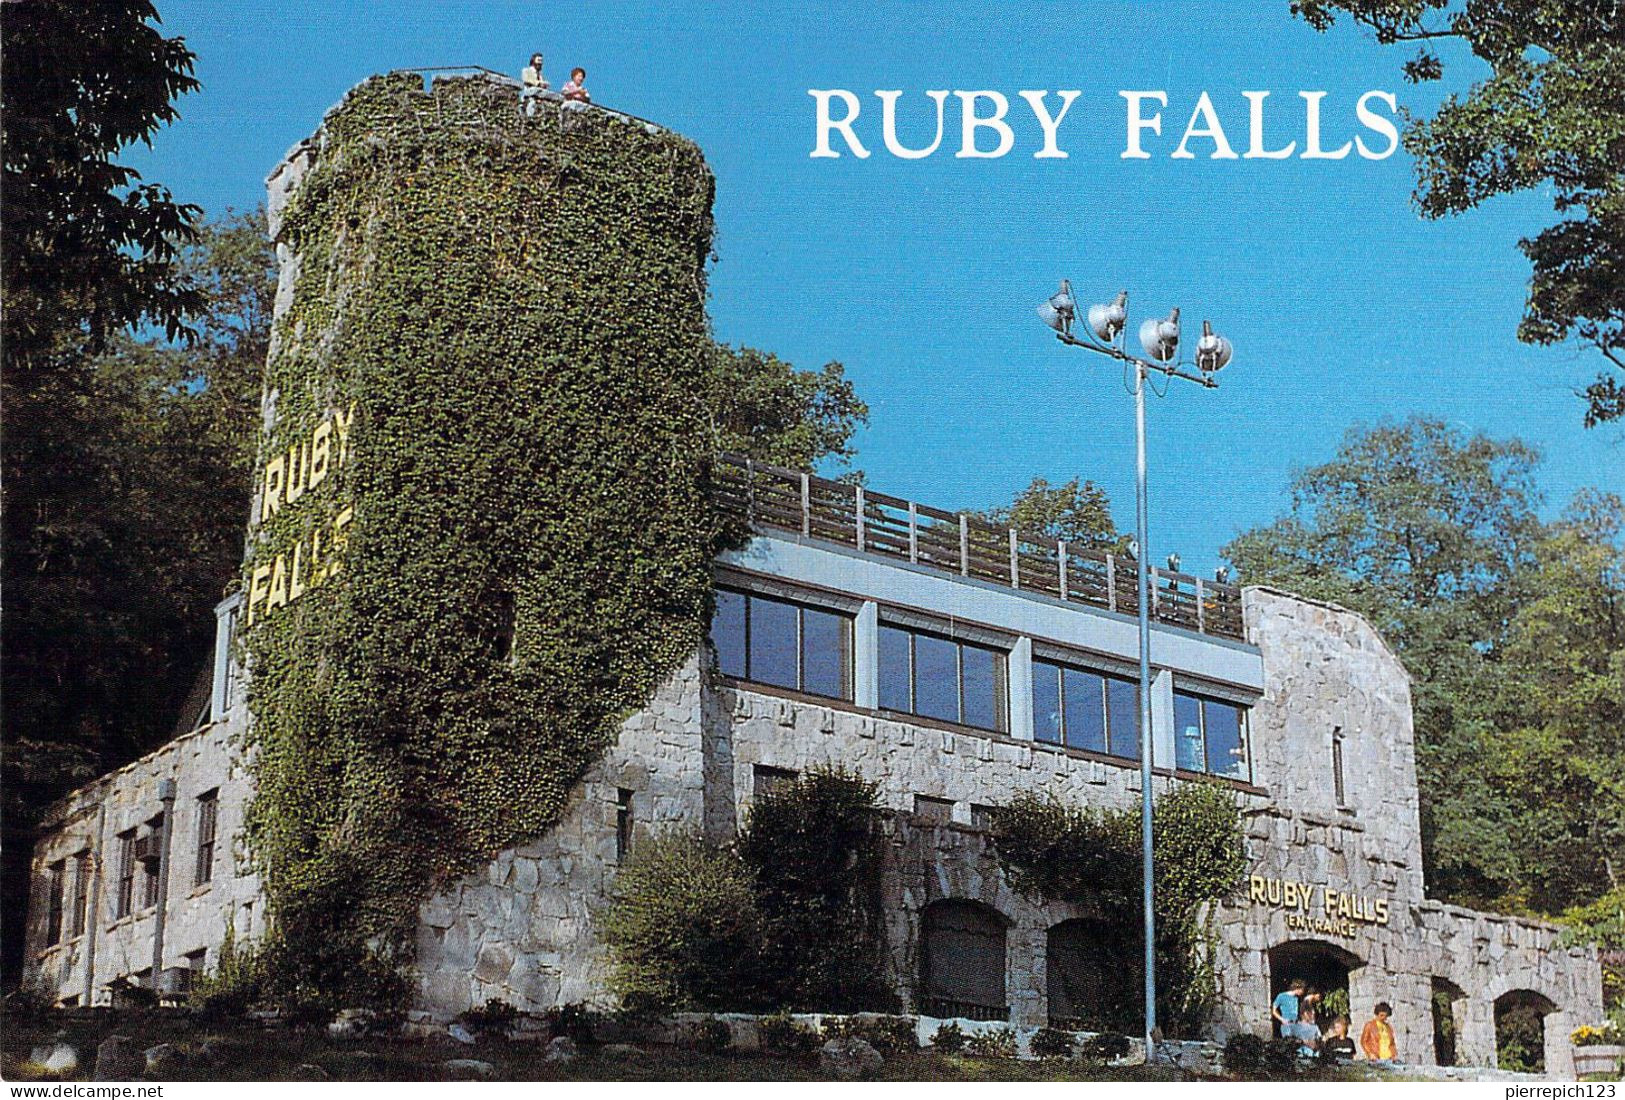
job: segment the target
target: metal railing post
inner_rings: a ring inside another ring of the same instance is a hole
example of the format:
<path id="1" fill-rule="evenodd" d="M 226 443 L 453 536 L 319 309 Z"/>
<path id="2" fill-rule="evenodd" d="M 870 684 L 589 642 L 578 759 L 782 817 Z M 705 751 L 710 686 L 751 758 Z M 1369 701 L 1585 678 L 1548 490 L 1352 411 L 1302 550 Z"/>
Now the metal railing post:
<path id="1" fill-rule="evenodd" d="M 856 545 L 859 552 L 866 549 L 866 536 L 865 529 L 866 517 L 865 494 L 863 486 L 856 486 L 855 491 L 856 519 Z"/>
<path id="2" fill-rule="evenodd" d="M 1068 560 L 1067 543 L 1063 540 L 1058 540 L 1058 578 L 1060 594 L 1060 598 L 1063 602 L 1068 600 Z"/>
<path id="3" fill-rule="evenodd" d="M 918 563 L 918 515 L 916 502 L 910 501 L 908 506 L 909 524 L 909 559 L 911 563 Z"/>
<path id="4" fill-rule="evenodd" d="M 1108 552 L 1106 556 L 1106 579 L 1108 599 L 1108 610 L 1117 612 L 1117 594 L 1115 580 L 1115 556 Z"/>
<path id="5" fill-rule="evenodd" d="M 810 537 L 811 504 L 810 489 L 810 475 L 803 471 L 801 478 L 802 535 Z"/>
<path id="6" fill-rule="evenodd" d="M 1199 633 L 1206 633 L 1204 598 L 1204 583 L 1199 577 L 1195 583 L 1197 619 L 1197 625 Z"/>
<path id="7" fill-rule="evenodd" d="M 1010 581 L 1012 588 L 1020 589 L 1018 562 L 1018 537 L 1015 528 L 1010 528 L 1008 532 L 1009 538 L 1009 553 Z"/>
<path id="8" fill-rule="evenodd" d="M 968 556 L 968 519 L 962 512 L 959 516 L 960 554 L 961 575 L 969 577 L 970 571 Z"/>

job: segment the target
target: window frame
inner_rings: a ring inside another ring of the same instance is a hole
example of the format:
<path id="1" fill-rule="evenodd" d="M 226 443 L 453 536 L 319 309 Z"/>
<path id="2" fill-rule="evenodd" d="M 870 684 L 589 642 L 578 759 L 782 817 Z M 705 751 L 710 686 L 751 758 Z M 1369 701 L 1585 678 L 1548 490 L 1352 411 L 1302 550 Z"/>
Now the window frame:
<path id="1" fill-rule="evenodd" d="M 793 691 L 812 697 L 850 703 L 855 701 L 856 630 L 854 614 L 850 611 L 781 595 L 764 593 L 747 588 L 718 584 L 715 592 L 741 597 L 744 601 L 741 647 L 744 664 L 742 675 L 722 671 L 719 655 L 718 671 L 733 678 L 775 689 Z M 790 687 L 753 676 L 753 600 L 790 607 L 795 613 L 795 686 Z M 832 617 L 840 623 L 842 642 L 840 656 L 840 694 L 834 695 L 808 687 L 806 649 L 807 639 L 806 614 L 811 611 Z M 714 639 L 716 616 L 714 612 L 706 634 L 714 650 L 721 652 Z"/>
<path id="2" fill-rule="evenodd" d="M 1182 688 L 1176 686 L 1174 690 L 1176 715 L 1180 696 L 1196 702 L 1203 762 L 1203 767 L 1194 774 L 1208 775 L 1218 779 L 1250 784 L 1252 780 L 1252 760 L 1250 729 L 1251 707 L 1235 700 Z M 1237 737 L 1243 763 L 1240 775 L 1213 770 L 1206 708 L 1210 704 L 1233 709 L 1237 714 Z M 1175 738 L 1182 736 L 1176 717 L 1174 733 Z M 1175 759 L 1177 765 L 1178 754 L 1176 742 Z M 1188 772 L 1193 769 L 1177 768 Z"/>
<path id="3" fill-rule="evenodd" d="M 1040 668 L 1055 670 L 1057 703 L 1060 720 L 1060 741 L 1051 741 L 1038 736 L 1039 725 L 1035 705 L 1034 712 L 1034 738 L 1036 742 L 1138 764 L 1141 758 L 1139 739 L 1139 681 L 1105 669 L 1049 657 L 1035 656 L 1031 662 L 1035 678 Z M 1100 726 L 1105 742 L 1104 748 L 1099 750 L 1074 745 L 1069 741 L 1067 717 L 1068 709 L 1065 675 L 1067 670 L 1096 677 L 1100 682 Z M 1110 687 L 1114 682 L 1127 685 L 1134 690 L 1136 705 L 1134 709 L 1135 720 L 1129 734 L 1133 752 L 1116 751 Z M 1036 703 L 1038 693 L 1034 684 L 1034 698 Z"/>
<path id="4" fill-rule="evenodd" d="M 193 887 L 198 888 L 212 883 L 215 852 L 218 834 L 219 787 L 198 795 L 196 800 L 197 810 L 197 828 Z"/>
<path id="5" fill-rule="evenodd" d="M 74 884 L 74 902 L 71 926 L 74 939 L 81 936 L 87 931 L 89 919 L 89 902 L 91 887 L 92 864 L 90 851 L 86 849 L 76 853 L 73 857 L 75 867 Z"/>
<path id="6" fill-rule="evenodd" d="M 902 711 L 887 706 L 877 698 L 878 709 L 991 733 L 1010 735 L 1010 689 L 1009 676 L 1010 652 L 1002 647 L 956 637 L 946 631 L 926 629 L 888 618 L 881 618 L 877 631 L 877 651 L 883 643 L 879 640 L 887 630 L 897 631 L 908 637 L 907 658 L 908 674 L 907 709 Z M 920 636 L 947 643 L 954 647 L 956 718 L 944 718 L 919 712 L 917 641 Z M 964 651 L 967 647 L 991 654 L 993 661 L 993 726 L 983 725 L 966 720 L 965 670 Z M 883 699 L 885 689 L 882 685 L 879 695 Z"/>
<path id="7" fill-rule="evenodd" d="M 632 849 L 635 820 L 634 815 L 634 803 L 635 791 L 627 788 L 617 788 L 616 811 L 616 863 L 624 862 L 630 854 Z"/>
<path id="8" fill-rule="evenodd" d="M 47 881 L 46 928 L 45 946 L 52 947 L 64 942 L 63 928 L 66 911 L 65 897 L 67 860 L 63 858 L 52 862 L 46 868 Z"/>
<path id="9" fill-rule="evenodd" d="M 115 896 L 115 920 L 123 919 L 132 915 L 134 911 L 135 889 L 135 851 L 138 829 L 130 828 L 117 834 L 116 838 L 119 842 L 119 874 Z"/>

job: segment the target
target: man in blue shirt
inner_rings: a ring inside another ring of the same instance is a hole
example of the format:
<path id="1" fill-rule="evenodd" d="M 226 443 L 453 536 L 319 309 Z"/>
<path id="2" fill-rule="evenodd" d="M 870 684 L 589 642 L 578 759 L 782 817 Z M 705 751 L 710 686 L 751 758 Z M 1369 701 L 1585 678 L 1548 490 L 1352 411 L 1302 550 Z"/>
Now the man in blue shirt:
<path id="1" fill-rule="evenodd" d="M 1306 982 L 1300 978 L 1295 978 L 1289 982 L 1287 990 L 1277 995 L 1272 1003 L 1271 1016 L 1281 1034 L 1290 1034 L 1290 1028 L 1298 1022 L 1300 1001 L 1306 987 Z"/>

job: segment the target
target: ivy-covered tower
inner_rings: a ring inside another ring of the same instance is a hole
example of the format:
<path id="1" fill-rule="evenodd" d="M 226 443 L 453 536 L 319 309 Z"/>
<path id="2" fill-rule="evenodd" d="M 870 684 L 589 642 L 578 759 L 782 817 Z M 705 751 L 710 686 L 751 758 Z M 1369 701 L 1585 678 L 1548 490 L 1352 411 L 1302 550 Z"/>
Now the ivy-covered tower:
<path id="1" fill-rule="evenodd" d="M 709 340 L 704 304 L 714 179 L 695 144 L 639 120 L 553 100 L 524 111 L 513 85 L 482 76 L 436 80 L 398 72 L 356 86 L 270 177 L 270 222 L 281 266 L 244 573 L 240 642 L 251 672 L 252 768 L 258 784 L 248 828 L 273 915 L 272 976 L 352 1002 L 392 994 L 421 900 L 432 884 L 552 825 L 566 793 L 632 710 L 701 644 L 716 534 L 705 491 L 711 445 L 700 389 Z"/>

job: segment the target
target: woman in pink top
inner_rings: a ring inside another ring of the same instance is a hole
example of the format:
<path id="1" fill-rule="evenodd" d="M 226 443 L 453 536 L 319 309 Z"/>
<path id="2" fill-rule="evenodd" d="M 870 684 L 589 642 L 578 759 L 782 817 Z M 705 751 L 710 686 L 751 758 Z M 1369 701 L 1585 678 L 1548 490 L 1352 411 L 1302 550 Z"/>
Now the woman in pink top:
<path id="1" fill-rule="evenodd" d="M 572 69 L 569 81 L 562 87 L 562 94 L 565 99 L 584 103 L 589 102 L 591 97 L 585 87 L 585 81 L 586 73 L 584 68 L 579 67 Z"/>

